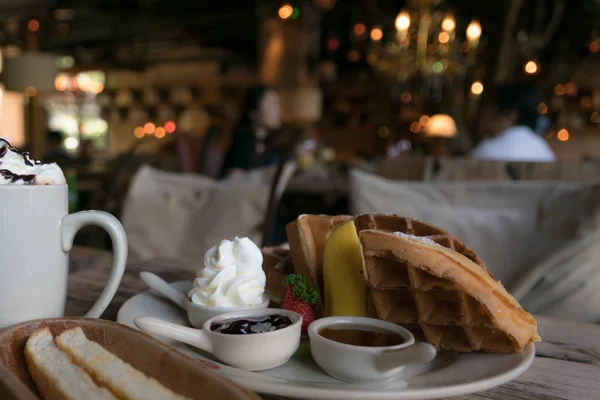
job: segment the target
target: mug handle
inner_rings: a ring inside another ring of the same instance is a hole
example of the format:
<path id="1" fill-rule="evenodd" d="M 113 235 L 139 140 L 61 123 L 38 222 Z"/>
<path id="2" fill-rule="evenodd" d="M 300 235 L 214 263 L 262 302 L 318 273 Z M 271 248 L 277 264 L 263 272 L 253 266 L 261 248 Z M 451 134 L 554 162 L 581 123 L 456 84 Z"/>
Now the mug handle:
<path id="1" fill-rule="evenodd" d="M 113 245 L 113 265 L 107 282 L 98 299 L 90 309 L 84 316 L 90 318 L 99 318 L 107 307 L 114 296 L 117 290 L 125 270 L 128 250 L 126 234 L 120 222 L 112 215 L 108 213 L 100 211 L 83 211 L 65 216 L 62 221 L 62 247 L 64 252 L 69 252 L 72 248 L 75 235 L 83 226 L 94 225 L 101 227 L 109 234 Z"/>

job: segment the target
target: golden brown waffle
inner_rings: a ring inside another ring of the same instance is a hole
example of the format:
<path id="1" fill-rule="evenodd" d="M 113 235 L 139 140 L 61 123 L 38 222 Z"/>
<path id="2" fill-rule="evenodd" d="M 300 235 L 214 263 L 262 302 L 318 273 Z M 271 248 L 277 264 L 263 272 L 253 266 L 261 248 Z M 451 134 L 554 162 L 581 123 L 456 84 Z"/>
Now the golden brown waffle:
<path id="1" fill-rule="evenodd" d="M 428 239 L 454 251 L 458 252 L 478 265 L 490 275 L 492 274 L 482 260 L 469 248 L 454 236 L 438 227 L 431 225 L 417 219 L 401 216 L 396 214 L 382 213 L 373 213 L 355 216 L 355 222 L 358 231 L 369 229 L 390 232 L 400 232 L 411 235 Z"/>
<path id="2" fill-rule="evenodd" d="M 488 273 L 487 269 L 473 253 L 461 243 L 439 229 L 412 219 L 388 215 L 362 215 L 355 219 L 362 229 L 359 234 L 365 260 L 365 269 L 373 303 L 379 318 L 401 325 L 412 331 L 418 338 L 427 340 L 439 349 L 466 352 L 478 350 L 503 353 L 520 352 L 527 343 L 539 340 L 535 319 L 523 310 L 517 301 Z"/>
<path id="3" fill-rule="evenodd" d="M 263 267 L 266 277 L 266 287 L 265 289 L 268 295 L 276 299 L 281 299 L 283 295 L 285 287 L 283 283 L 287 275 L 294 273 L 294 268 L 289 250 L 276 247 L 263 247 L 261 250 L 263 257 Z"/>

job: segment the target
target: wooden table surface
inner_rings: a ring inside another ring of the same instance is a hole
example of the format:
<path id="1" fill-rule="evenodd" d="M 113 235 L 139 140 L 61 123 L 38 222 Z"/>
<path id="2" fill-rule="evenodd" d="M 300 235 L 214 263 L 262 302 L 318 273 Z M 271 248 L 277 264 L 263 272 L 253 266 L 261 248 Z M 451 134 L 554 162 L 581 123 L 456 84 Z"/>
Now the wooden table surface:
<path id="1" fill-rule="evenodd" d="M 522 400 L 543 399 L 547 400 L 566 399 L 580 400 L 589 399 L 600 399 L 600 325 L 575 323 L 541 316 L 536 316 L 543 342 L 536 345 L 536 357 L 532 365 L 523 375 L 504 385 L 484 392 L 452 398 L 452 400 Z M 75 248 L 71 253 L 71 264 L 66 315 L 71 316 L 83 315 L 91 306 L 100 293 L 107 278 L 111 262 L 111 254 L 100 250 L 84 248 Z M 102 318 L 114 320 L 121 305 L 130 297 L 147 289 L 145 285 L 138 277 L 139 271 L 146 270 L 156 273 L 168 281 L 187 280 L 193 279 L 197 266 L 162 260 L 155 260 L 150 262 L 132 261 L 128 265 L 118 292 Z M 264 399 L 275 399 L 265 395 Z"/>

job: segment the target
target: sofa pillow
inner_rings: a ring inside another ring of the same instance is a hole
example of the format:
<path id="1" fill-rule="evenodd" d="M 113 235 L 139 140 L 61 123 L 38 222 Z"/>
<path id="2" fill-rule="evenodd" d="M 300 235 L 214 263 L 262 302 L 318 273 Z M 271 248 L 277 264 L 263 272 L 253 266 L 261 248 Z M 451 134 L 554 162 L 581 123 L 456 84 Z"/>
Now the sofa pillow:
<path id="1" fill-rule="evenodd" d="M 261 228 L 266 212 L 268 196 L 274 173 L 274 168 L 263 168 L 246 173 L 234 175 L 223 181 L 217 181 L 200 175 L 171 173 L 144 166 L 138 170 L 129 189 L 124 206 L 122 221 L 128 237 L 130 253 L 133 257 L 145 259 L 157 257 L 180 260 L 202 262 L 205 251 L 223 239 L 231 239 L 237 236 L 247 236 L 257 242 L 261 239 Z"/>
<path id="2" fill-rule="evenodd" d="M 576 237 L 586 200 L 582 185 L 546 182 L 506 182 L 502 181 L 442 182 L 412 182 L 392 181 L 358 170 L 351 170 L 350 198 L 352 212 L 358 214 L 372 212 L 390 212 L 424 220 L 450 232 L 474 250 L 484 261 L 497 279 L 502 281 L 509 288 L 534 266 L 570 239 Z"/>
<path id="3" fill-rule="evenodd" d="M 577 233 L 576 237 L 568 241 L 551 253 L 541 262 L 530 270 L 513 288 L 512 293 L 529 312 L 575 321 L 600 323 L 600 248 L 600 213 L 598 209 L 600 202 L 600 184 L 590 184 L 574 197 L 580 198 L 578 209 L 582 215 L 586 216 L 577 227 Z"/>

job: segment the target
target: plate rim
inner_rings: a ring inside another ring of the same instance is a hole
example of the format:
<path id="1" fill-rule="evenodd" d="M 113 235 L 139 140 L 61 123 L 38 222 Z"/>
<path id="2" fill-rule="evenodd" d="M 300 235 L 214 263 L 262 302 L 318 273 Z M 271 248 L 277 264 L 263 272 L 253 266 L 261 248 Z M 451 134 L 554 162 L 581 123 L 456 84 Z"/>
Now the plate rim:
<path id="1" fill-rule="evenodd" d="M 507 383 L 523 374 L 533 363 L 536 353 L 534 344 L 530 343 L 522 350 L 526 354 L 522 361 L 514 368 L 492 377 L 480 379 L 472 382 L 427 389 L 414 389 L 406 388 L 383 392 L 376 389 L 372 391 L 337 388 L 300 387 L 296 385 L 291 385 L 284 382 L 274 382 L 257 380 L 247 377 L 234 376 L 219 370 L 217 372 L 231 380 L 251 390 L 262 394 L 304 399 L 343 400 L 396 400 L 409 399 L 420 400 L 437 399 L 441 397 L 459 396 L 487 390 Z M 153 290 L 149 289 L 136 294 L 125 301 L 118 310 L 116 322 L 129 326 L 130 325 L 124 322 L 124 308 L 131 307 L 130 303 L 136 298 L 148 295 Z M 170 283 L 176 287 L 191 284 L 190 280 L 181 280 Z"/>

